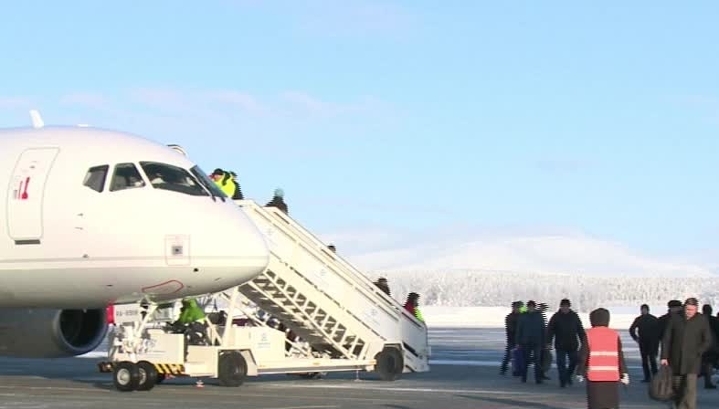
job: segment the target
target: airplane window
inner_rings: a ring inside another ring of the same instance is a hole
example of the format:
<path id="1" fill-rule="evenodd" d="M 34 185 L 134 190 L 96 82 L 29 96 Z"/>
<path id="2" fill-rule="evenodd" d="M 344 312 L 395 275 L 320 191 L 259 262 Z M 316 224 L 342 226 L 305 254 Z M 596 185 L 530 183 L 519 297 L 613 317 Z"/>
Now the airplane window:
<path id="1" fill-rule="evenodd" d="M 136 167 L 133 163 L 124 163 L 116 165 L 110 187 L 110 191 L 116 191 L 135 188 L 140 188 L 145 186 L 145 182 L 143 180 L 141 175 Z"/>
<path id="2" fill-rule="evenodd" d="M 140 162 L 140 165 L 154 188 L 173 191 L 194 196 L 209 196 L 208 192 L 204 189 L 194 177 L 185 169 L 172 165 L 154 162 Z"/>
<path id="3" fill-rule="evenodd" d="M 202 185 L 214 195 L 214 196 L 222 198 L 223 202 L 227 196 L 217 185 L 216 183 L 209 178 L 205 172 L 196 165 L 190 169 L 190 171 Z"/>
<path id="4" fill-rule="evenodd" d="M 96 166 L 89 169 L 86 174 L 83 183 L 83 185 L 97 192 L 101 192 L 103 191 L 108 172 L 109 172 L 109 165 L 103 165 L 99 166 Z"/>

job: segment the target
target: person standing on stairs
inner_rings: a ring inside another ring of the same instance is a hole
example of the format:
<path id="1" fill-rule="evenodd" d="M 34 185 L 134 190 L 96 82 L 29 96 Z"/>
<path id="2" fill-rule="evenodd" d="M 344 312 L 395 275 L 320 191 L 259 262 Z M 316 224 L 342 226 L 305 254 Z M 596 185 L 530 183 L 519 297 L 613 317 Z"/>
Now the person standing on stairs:
<path id="1" fill-rule="evenodd" d="M 267 207 L 274 207 L 278 209 L 288 215 L 288 207 L 284 199 L 284 192 L 281 188 L 277 188 L 274 192 L 273 198 L 264 206 Z"/>

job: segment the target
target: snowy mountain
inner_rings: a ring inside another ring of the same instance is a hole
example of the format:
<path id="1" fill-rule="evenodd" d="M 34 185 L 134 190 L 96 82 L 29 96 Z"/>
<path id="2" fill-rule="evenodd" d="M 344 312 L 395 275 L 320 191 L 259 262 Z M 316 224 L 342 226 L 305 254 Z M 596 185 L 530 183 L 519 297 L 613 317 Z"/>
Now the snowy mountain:
<path id="1" fill-rule="evenodd" d="M 664 305 L 670 299 L 684 299 L 691 296 L 712 304 L 719 303 L 719 278 L 709 265 L 646 256 L 619 244 L 572 232 L 531 233 L 514 231 L 498 231 L 478 233 L 453 229 L 427 236 L 416 233 L 405 235 L 369 229 L 358 234 L 328 235 L 323 239 L 336 244 L 339 254 L 374 279 L 381 276 L 389 278 L 393 296 L 401 302 L 409 291 L 421 293 L 423 305 L 458 307 L 477 306 L 506 306 L 515 300 L 534 300 L 546 302 L 554 309 L 561 298 L 570 297 L 576 309 L 585 312 L 598 307 L 625 307 L 634 311 L 639 304 Z"/>
<path id="2" fill-rule="evenodd" d="M 363 270 L 388 272 L 430 270 L 446 271 L 453 270 L 467 270 L 545 274 L 577 274 L 593 276 L 672 277 L 678 276 L 713 277 L 715 269 L 701 264 L 659 258 L 641 254 L 620 244 L 591 237 L 577 233 L 546 233 L 524 234 L 493 232 L 486 232 L 472 236 L 463 231 L 453 237 L 450 232 L 441 232 L 422 237 L 383 233 L 379 231 L 367 231 L 355 234 L 328 236 L 351 262 Z"/>

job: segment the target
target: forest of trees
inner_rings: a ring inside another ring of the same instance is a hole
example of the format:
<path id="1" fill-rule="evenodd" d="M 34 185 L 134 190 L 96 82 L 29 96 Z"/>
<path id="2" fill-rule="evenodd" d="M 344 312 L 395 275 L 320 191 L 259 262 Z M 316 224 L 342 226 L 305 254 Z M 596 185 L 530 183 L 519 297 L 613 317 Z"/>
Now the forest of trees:
<path id="1" fill-rule="evenodd" d="M 389 281 L 393 296 L 402 302 L 410 290 L 421 294 L 421 303 L 425 305 L 452 306 L 460 307 L 473 306 L 507 306 L 514 300 L 535 300 L 548 303 L 552 309 L 557 307 L 559 300 L 565 297 L 571 299 L 575 310 L 582 312 L 587 312 L 599 307 L 620 306 L 638 306 L 643 303 L 654 305 L 662 305 L 671 299 L 683 300 L 688 297 L 697 297 L 701 302 L 716 305 L 719 300 L 719 278 L 665 277 L 629 277 L 613 276 L 601 277 L 580 275 L 516 273 L 496 273 L 469 270 L 444 272 L 428 271 L 385 273 Z M 372 272 L 371 277 L 375 279 L 381 274 Z"/>

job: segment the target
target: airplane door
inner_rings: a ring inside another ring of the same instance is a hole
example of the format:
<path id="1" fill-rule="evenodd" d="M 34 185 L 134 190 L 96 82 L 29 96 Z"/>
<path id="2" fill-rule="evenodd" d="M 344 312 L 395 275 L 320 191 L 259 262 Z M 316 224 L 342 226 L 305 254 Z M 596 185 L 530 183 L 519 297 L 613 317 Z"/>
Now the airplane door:
<path id="1" fill-rule="evenodd" d="M 20 156 L 12 173 L 7 194 L 7 223 L 9 236 L 18 244 L 40 244 L 43 234 L 43 207 L 45 184 L 49 173 L 56 157 L 59 152 L 59 148 L 31 148 L 24 151 Z"/>

